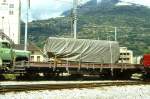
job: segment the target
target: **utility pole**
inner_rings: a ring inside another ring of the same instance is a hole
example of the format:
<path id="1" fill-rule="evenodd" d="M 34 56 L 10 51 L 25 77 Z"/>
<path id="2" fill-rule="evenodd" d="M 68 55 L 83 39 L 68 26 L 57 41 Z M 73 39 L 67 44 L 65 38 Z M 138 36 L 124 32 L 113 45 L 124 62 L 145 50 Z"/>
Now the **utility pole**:
<path id="1" fill-rule="evenodd" d="M 27 7 L 26 12 L 26 16 L 25 29 L 25 35 L 24 46 L 24 50 L 27 50 L 27 41 L 28 29 L 28 18 L 29 12 L 30 0 L 27 0 Z"/>
<path id="2" fill-rule="evenodd" d="M 2 18 L 2 30 L 0 32 L 4 33 L 4 15 Z M 3 35 L 2 33 L 0 38 L 3 39 Z"/>
<path id="3" fill-rule="evenodd" d="M 73 0 L 73 17 L 74 15 L 73 22 L 73 29 L 74 35 L 74 39 L 77 39 L 77 8 L 78 0 Z"/>
<path id="4" fill-rule="evenodd" d="M 4 32 L 4 15 L 2 18 L 2 32 Z"/>
<path id="5" fill-rule="evenodd" d="M 115 41 L 117 41 L 117 27 L 115 27 Z"/>

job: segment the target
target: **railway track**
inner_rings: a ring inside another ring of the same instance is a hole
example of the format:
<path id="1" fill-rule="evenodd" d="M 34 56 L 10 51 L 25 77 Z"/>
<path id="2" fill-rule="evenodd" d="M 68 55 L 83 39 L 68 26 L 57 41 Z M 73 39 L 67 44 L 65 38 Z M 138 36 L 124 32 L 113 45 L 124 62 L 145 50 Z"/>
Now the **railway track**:
<path id="1" fill-rule="evenodd" d="M 96 81 L 84 82 L 86 81 L 76 82 L 77 81 L 73 82 L 69 83 L 71 82 L 56 83 L 42 84 L 24 84 L 8 85 L 2 85 L 1 83 L 0 88 L 0 93 L 13 92 L 26 91 L 41 90 L 52 90 L 65 89 L 80 88 L 90 88 L 97 87 L 112 86 L 118 86 L 133 85 L 146 85 L 150 84 L 150 82 L 136 81 Z"/>

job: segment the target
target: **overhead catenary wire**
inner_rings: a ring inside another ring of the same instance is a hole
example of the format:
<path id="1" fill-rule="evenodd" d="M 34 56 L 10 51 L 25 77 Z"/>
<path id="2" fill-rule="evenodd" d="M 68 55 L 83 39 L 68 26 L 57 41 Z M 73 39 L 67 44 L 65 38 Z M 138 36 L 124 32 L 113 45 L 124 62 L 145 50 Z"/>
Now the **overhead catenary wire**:
<path id="1" fill-rule="evenodd" d="M 83 26 L 83 28 L 102 28 L 107 27 L 108 29 L 108 27 L 113 28 L 117 27 L 115 28 L 123 28 L 130 29 L 128 28 L 132 29 L 136 28 L 141 29 L 150 29 L 150 26 L 149 28 L 147 27 L 130 27 L 118 26 L 120 27 L 114 26 L 106 25 L 103 25 L 99 26 Z"/>
<path id="2" fill-rule="evenodd" d="M 73 3 L 73 0 L 67 1 L 69 0 L 55 0 L 53 1 L 60 2 L 71 4 Z M 86 2 L 88 1 L 85 0 L 78 0 L 78 5 L 81 5 L 83 1 Z"/>

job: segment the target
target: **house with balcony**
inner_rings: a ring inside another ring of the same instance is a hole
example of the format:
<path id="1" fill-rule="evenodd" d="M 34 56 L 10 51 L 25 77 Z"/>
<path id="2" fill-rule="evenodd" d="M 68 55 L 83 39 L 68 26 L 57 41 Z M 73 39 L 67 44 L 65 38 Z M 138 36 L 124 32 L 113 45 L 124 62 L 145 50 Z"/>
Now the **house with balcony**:
<path id="1" fill-rule="evenodd" d="M 118 62 L 121 63 L 133 64 L 133 51 L 132 50 L 128 50 L 128 48 L 126 47 L 120 47 L 120 57 Z"/>

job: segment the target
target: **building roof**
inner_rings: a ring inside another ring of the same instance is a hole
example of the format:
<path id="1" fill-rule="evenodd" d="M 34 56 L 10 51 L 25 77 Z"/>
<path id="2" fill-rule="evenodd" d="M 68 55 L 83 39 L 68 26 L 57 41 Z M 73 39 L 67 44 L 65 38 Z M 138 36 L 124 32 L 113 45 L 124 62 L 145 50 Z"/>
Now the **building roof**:
<path id="1" fill-rule="evenodd" d="M 35 43 L 29 42 L 27 46 L 28 51 L 40 51 L 43 50 L 34 44 Z M 15 49 L 20 50 L 24 50 L 24 44 L 14 44 L 13 47 Z"/>
<path id="2" fill-rule="evenodd" d="M 11 40 L 13 39 L 8 38 L 10 37 L 8 36 L 1 30 L 0 31 L 0 35 L 1 39 L 3 39 L 7 40 L 12 44 L 13 44 L 15 43 Z"/>

